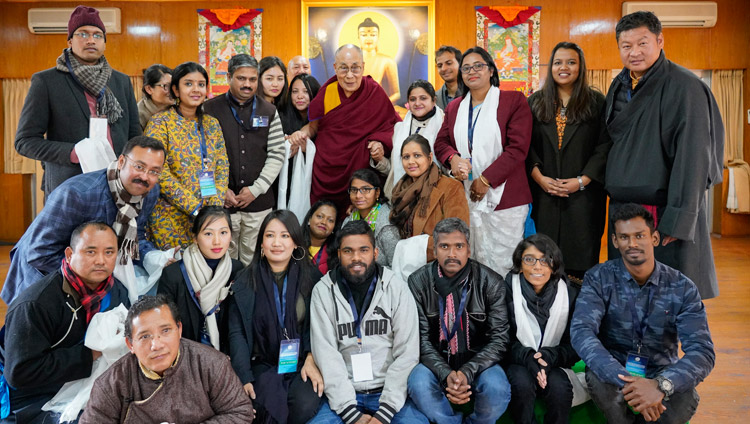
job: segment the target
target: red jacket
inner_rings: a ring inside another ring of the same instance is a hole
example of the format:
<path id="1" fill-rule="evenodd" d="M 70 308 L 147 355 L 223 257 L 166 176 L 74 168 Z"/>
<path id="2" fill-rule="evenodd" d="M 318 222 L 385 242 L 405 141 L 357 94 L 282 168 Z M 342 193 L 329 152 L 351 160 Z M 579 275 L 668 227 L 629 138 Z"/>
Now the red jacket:
<path id="1" fill-rule="evenodd" d="M 497 118 L 501 133 L 503 152 L 483 174 L 493 188 L 507 182 L 500 203 L 495 210 L 501 210 L 530 203 L 532 199 L 525 169 L 525 162 L 530 144 L 533 118 L 525 96 L 521 92 L 513 91 L 501 91 L 497 113 Z M 437 136 L 434 146 L 435 154 L 439 161 L 449 167 L 448 159 L 454 154 L 458 154 L 454 133 L 454 127 L 460 103 L 464 97 L 460 97 L 452 101 L 446 108 L 443 124 Z"/>

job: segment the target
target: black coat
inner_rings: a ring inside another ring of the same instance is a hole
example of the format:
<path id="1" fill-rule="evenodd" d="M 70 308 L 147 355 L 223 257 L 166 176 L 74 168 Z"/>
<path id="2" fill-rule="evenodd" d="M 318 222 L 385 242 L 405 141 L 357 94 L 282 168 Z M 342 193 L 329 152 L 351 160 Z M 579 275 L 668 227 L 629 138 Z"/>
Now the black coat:
<path id="1" fill-rule="evenodd" d="M 572 270 L 585 271 L 599 262 L 599 254 L 606 215 L 606 194 L 604 190 L 605 169 L 611 141 L 603 124 L 604 96 L 596 92 L 595 116 L 586 121 L 566 125 L 563 138 L 562 149 L 558 149 L 558 138 L 555 120 L 546 124 L 534 116 L 531 144 L 527 160 L 529 173 L 536 165 L 545 177 L 565 179 L 585 175 L 593 181 L 582 191 L 577 191 L 564 198 L 547 194 L 529 175 L 529 182 L 533 200 L 532 217 L 536 224 L 537 232 L 545 234 L 552 238 L 561 249 L 566 267 Z M 530 105 L 542 94 L 538 91 L 529 98 Z"/>
<path id="2" fill-rule="evenodd" d="M 39 407 L 47 400 L 51 399 L 66 382 L 89 377 L 92 370 L 93 358 L 91 350 L 83 345 L 87 328 L 86 313 L 77 295 L 69 284 L 63 280 L 62 273 L 58 270 L 47 275 L 24 290 L 9 306 L 5 322 L 5 366 L 4 375 L 9 385 L 15 389 L 10 391 L 12 411 L 34 404 Z M 116 279 L 110 293 L 109 305 L 106 310 L 112 309 L 120 304 L 130 307 L 127 289 Z M 18 422 L 26 422 L 22 413 L 16 417 Z M 25 413 L 39 413 L 39 409 Z"/>
<path id="3" fill-rule="evenodd" d="M 501 276 L 489 268 L 475 261 L 470 259 L 471 272 L 468 284 L 466 311 L 469 317 L 469 329 L 470 347 L 468 352 L 455 363 L 452 357 L 450 365 L 441 351 L 439 337 L 440 332 L 438 294 L 435 288 L 435 281 L 437 277 L 437 262 L 433 261 L 414 272 L 408 279 L 408 285 L 416 301 L 420 330 L 420 362 L 430 369 L 441 383 L 444 383 L 448 375 L 453 369 L 451 364 L 458 365 L 457 369 L 465 374 L 470 384 L 486 369 L 499 363 L 507 353 L 509 342 L 508 314 L 505 302 L 506 290 Z"/>
<path id="4" fill-rule="evenodd" d="M 182 337 L 200 343 L 201 339 L 201 332 L 206 318 L 191 296 L 180 268 L 181 261 L 172 264 L 164 269 L 158 283 L 157 293 L 165 294 L 175 301 L 181 316 L 182 326 Z M 226 304 L 230 295 L 217 310 L 217 324 L 220 335 L 220 350 L 224 353 L 229 354 L 228 327 L 226 309 Z M 241 270 L 243 266 L 240 261 L 232 259 L 232 269 L 228 283 L 233 281 L 237 272 Z"/>

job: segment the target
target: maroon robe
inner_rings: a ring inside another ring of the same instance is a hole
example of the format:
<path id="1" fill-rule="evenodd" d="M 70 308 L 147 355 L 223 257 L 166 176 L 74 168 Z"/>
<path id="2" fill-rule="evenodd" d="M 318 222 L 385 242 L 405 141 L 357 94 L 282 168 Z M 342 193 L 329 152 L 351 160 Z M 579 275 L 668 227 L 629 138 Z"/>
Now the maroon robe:
<path id="1" fill-rule="evenodd" d="M 394 125 L 401 120 L 382 87 L 369 76 L 364 76 L 359 89 L 347 98 L 335 75 L 327 81 L 310 104 L 308 111 L 310 121 L 318 120 L 318 132 L 315 140 L 316 150 L 313 166 L 311 193 L 311 204 L 320 199 L 327 199 L 333 201 L 341 212 L 346 211 L 350 203 L 347 191 L 350 178 L 353 172 L 359 169 L 369 167 L 370 154 L 368 148 L 368 141 L 378 141 L 383 144 L 386 158 L 391 154 Z"/>

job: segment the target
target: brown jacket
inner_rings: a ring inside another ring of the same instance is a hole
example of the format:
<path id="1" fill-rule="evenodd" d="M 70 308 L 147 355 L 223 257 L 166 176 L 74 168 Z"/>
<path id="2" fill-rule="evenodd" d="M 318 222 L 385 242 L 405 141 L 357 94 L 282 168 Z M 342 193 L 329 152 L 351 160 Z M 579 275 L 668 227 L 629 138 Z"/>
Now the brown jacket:
<path id="1" fill-rule="evenodd" d="M 87 406 L 79 422 L 83 424 L 90 423 L 155 423 L 164 422 L 185 424 L 194 423 L 250 423 L 254 417 L 252 405 L 231 365 L 228 357 L 215 349 L 183 338 L 180 343 L 180 353 L 176 364 L 165 372 L 161 380 L 151 380 L 145 376 L 135 355 L 128 354 L 116 362 L 96 380 Z"/>
<path id="2" fill-rule="evenodd" d="M 413 222 L 413 231 L 412 236 L 424 234 L 429 234 L 429 239 L 427 249 L 427 262 L 435 260 L 433 249 L 434 242 L 432 234 L 435 226 L 440 221 L 445 218 L 455 217 L 461 219 L 468 225 L 470 225 L 468 204 L 463 184 L 460 182 L 448 176 L 441 175 L 436 186 L 432 191 L 426 217 L 421 217 L 416 213 Z"/>

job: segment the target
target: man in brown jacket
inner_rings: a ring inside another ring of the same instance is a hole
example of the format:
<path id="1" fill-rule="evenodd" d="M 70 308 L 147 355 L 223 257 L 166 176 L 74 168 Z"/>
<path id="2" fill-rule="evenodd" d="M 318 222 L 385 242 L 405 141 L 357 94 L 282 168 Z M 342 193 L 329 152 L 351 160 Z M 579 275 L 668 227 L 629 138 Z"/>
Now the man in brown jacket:
<path id="1" fill-rule="evenodd" d="M 122 358 L 114 364 L 95 382 L 89 402 L 79 422 L 84 423 L 138 423 L 153 422 L 186 423 L 250 423 L 254 417 L 252 405 L 230 365 L 229 358 L 213 348 L 181 338 L 181 325 L 177 306 L 163 295 L 143 297 L 130 308 L 125 325 L 126 342 L 132 354 Z"/>

